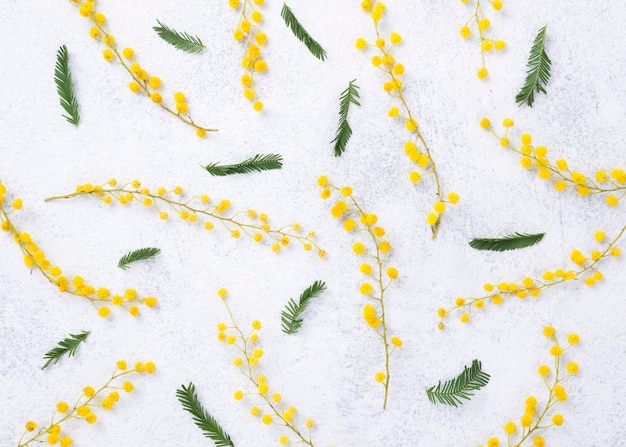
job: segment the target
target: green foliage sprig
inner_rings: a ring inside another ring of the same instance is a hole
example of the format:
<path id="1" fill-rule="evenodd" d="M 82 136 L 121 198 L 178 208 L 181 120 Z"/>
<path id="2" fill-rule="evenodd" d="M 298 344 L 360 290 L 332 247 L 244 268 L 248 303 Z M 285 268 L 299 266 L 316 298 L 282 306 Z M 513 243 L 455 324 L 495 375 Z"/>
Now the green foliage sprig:
<path id="1" fill-rule="evenodd" d="M 438 403 L 449 405 L 456 407 L 464 403 L 462 399 L 470 400 L 473 395 L 472 391 L 478 390 L 487 385 L 490 375 L 482 371 L 481 361 L 474 359 L 470 368 L 465 366 L 463 372 L 455 378 L 447 381 L 442 384 L 441 381 L 435 386 L 433 386 L 426 391 L 429 401 L 435 404 Z"/>
<path id="2" fill-rule="evenodd" d="M 199 53 L 206 48 L 199 37 L 191 35 L 185 32 L 179 32 L 164 25 L 157 19 L 159 26 L 153 27 L 153 30 L 166 42 L 177 48 L 189 53 Z"/>
<path id="3" fill-rule="evenodd" d="M 69 115 L 62 115 L 70 124 L 78 125 L 80 118 L 78 110 L 79 105 L 75 96 L 73 88 L 71 73 L 69 69 L 69 59 L 66 45 L 62 45 L 57 52 L 57 59 L 55 67 L 55 77 L 54 79 L 57 86 L 57 91 L 60 98 L 60 104 L 67 113 Z"/>
<path id="4" fill-rule="evenodd" d="M 519 249 L 532 246 L 540 242 L 546 233 L 530 234 L 521 234 L 516 232 L 512 235 L 507 236 L 503 238 L 476 238 L 469 242 L 469 245 L 476 250 L 503 251 Z"/>
<path id="5" fill-rule="evenodd" d="M 353 83 L 357 80 L 355 79 L 350 81 L 349 85 L 341 94 L 340 99 L 339 126 L 335 137 L 330 143 L 335 143 L 334 148 L 334 156 L 340 156 L 344 153 L 347 144 L 352 134 L 352 129 L 347 120 L 350 104 L 354 104 L 360 107 L 360 104 L 356 98 L 360 98 L 358 91 L 359 86 Z"/>
<path id="6" fill-rule="evenodd" d="M 153 258 L 159 255 L 162 251 L 158 248 L 152 247 L 146 247 L 128 253 L 121 258 L 118 263 L 118 267 L 124 270 L 128 269 L 130 263 L 141 260 L 145 260 Z"/>
<path id="7" fill-rule="evenodd" d="M 528 61 L 527 66 L 528 70 L 524 86 L 516 96 L 516 102 L 520 105 L 525 102 L 532 108 L 534 100 L 534 90 L 547 94 L 545 87 L 550 77 L 551 60 L 545 51 L 545 43 L 547 24 L 538 33 L 534 41 Z"/>
<path id="8" fill-rule="evenodd" d="M 204 436 L 213 440 L 217 447 L 235 447 L 230 437 L 210 414 L 206 410 L 199 401 L 196 393 L 194 384 L 191 381 L 187 387 L 183 385 L 176 391 L 176 395 L 185 410 L 192 414 L 193 421 L 203 432 Z"/>
<path id="9" fill-rule="evenodd" d="M 228 165 L 219 165 L 219 162 L 212 163 L 203 167 L 212 175 L 215 176 L 225 176 L 235 174 L 241 174 L 253 172 L 258 172 L 267 170 L 282 169 L 282 156 L 279 154 L 268 154 L 264 155 L 258 154 L 253 157 L 236 164 Z"/>
<path id="10" fill-rule="evenodd" d="M 65 339 L 58 343 L 58 346 L 46 353 L 44 357 L 47 361 L 41 369 L 43 370 L 52 364 L 57 364 L 60 359 L 66 354 L 70 357 L 74 355 L 80 343 L 85 341 L 90 332 L 81 331 L 81 334 L 70 334 L 70 337 Z"/>
<path id="11" fill-rule="evenodd" d="M 318 42 L 313 39 L 300 23 L 289 7 L 284 3 L 281 11 L 281 15 L 284 20 L 286 25 L 291 28 L 293 33 L 300 41 L 304 43 L 311 53 L 317 58 L 324 61 L 327 55 L 326 51 L 322 47 Z"/>
<path id="12" fill-rule="evenodd" d="M 287 334 L 295 334 L 303 324 L 303 319 L 299 318 L 308 306 L 310 299 L 317 297 L 326 290 L 326 284 L 322 281 L 316 281 L 304 291 L 301 294 L 297 304 L 291 297 L 283 312 L 281 311 L 282 331 Z"/>

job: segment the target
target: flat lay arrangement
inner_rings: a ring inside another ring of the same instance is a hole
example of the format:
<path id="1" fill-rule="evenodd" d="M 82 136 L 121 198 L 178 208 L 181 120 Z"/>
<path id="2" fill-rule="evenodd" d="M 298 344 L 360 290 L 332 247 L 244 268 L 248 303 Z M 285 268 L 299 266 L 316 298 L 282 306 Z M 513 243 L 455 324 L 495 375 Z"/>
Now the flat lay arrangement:
<path id="1" fill-rule="evenodd" d="M 309 2 L 260 0 L 117 2 L 109 0 L 64 0 L 52 3 L 9 2 L 0 6 L 5 58 L 0 179 L 0 375 L 6 395 L 0 404 L 0 446 L 215 446 L 506 447 L 625 446 L 623 353 L 626 348 L 623 259 L 625 219 L 626 162 L 621 149 L 626 106 L 626 69 L 622 34 L 626 5 L 494 0 Z"/>

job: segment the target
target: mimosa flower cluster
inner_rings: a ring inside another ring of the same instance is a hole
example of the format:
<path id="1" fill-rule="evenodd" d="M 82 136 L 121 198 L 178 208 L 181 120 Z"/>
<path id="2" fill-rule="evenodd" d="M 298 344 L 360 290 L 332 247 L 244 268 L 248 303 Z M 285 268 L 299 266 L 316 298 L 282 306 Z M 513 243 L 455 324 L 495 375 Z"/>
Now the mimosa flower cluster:
<path id="1" fill-rule="evenodd" d="M 96 0 L 69 0 L 78 7 L 78 13 L 90 21 L 91 26 L 89 34 L 93 39 L 101 41 L 106 48 L 103 52 L 103 57 L 107 62 L 120 64 L 128 72 L 132 79 L 128 88 L 134 93 L 140 93 L 148 97 L 156 104 L 185 123 L 194 127 L 198 136 L 204 138 L 207 132 L 214 132 L 218 130 L 197 125 L 188 113 L 188 106 L 184 93 L 178 92 L 173 95 L 175 105 L 169 106 L 165 103 L 161 93 L 162 82 L 160 78 L 150 74 L 136 61 L 134 49 L 127 47 L 120 51 L 115 38 L 108 31 L 106 16 L 96 10 Z"/>
<path id="2" fill-rule="evenodd" d="M 154 362 L 137 362 L 132 369 L 129 369 L 126 360 L 121 360 L 116 363 L 116 368 L 110 378 L 104 385 L 97 389 L 91 386 L 86 386 L 81 394 L 72 406 L 65 401 L 61 401 L 57 403 L 49 424 L 40 426 L 34 421 L 28 421 L 25 425 L 25 430 L 18 443 L 18 447 L 24 447 L 44 443 L 51 445 L 59 445 L 63 447 L 69 447 L 74 444 L 72 437 L 67 434 L 62 426 L 66 422 L 73 419 L 83 420 L 90 425 L 95 424 L 98 418 L 96 413 L 99 409 L 111 411 L 120 399 L 120 391 L 127 393 L 133 392 L 134 387 L 133 383 L 129 381 L 122 382 L 119 378 L 136 373 L 140 374 L 145 373 L 152 374 L 156 369 Z"/>
<path id="3" fill-rule="evenodd" d="M 220 288 L 217 293 L 224 303 L 231 321 L 230 326 L 222 322 L 218 323 L 218 340 L 234 347 L 238 352 L 238 356 L 234 358 L 233 365 L 252 383 L 252 391 L 235 390 L 233 397 L 238 401 L 250 397 L 261 401 L 263 409 L 257 406 L 252 406 L 250 412 L 253 417 L 258 418 L 265 425 L 274 425 L 287 428 L 292 432 L 293 438 L 283 435 L 278 438 L 279 444 L 283 445 L 300 443 L 314 447 L 312 433 L 315 423 L 313 419 L 306 418 L 302 427 L 296 421 L 296 406 L 286 405 L 280 393 L 268 384 L 267 377 L 259 372 L 259 364 L 264 355 L 264 351 L 258 344 L 262 323 L 258 320 L 251 321 L 251 332 L 245 333 L 237 324 L 226 299 L 228 293 L 225 288 Z"/>
<path id="4" fill-rule="evenodd" d="M 321 176 L 318 180 L 318 185 L 322 187 L 321 197 L 325 199 L 329 198 L 333 192 L 339 192 L 341 197 L 331 209 L 331 213 L 334 218 L 343 219 L 343 228 L 349 233 L 354 233 L 365 238 L 365 243 L 360 241 L 355 243 L 352 248 L 356 255 L 365 258 L 359 269 L 366 279 L 359 287 L 359 291 L 368 298 L 368 302 L 363 308 L 363 318 L 368 325 L 383 341 L 385 356 L 385 369 L 376 373 L 373 378 L 384 386 L 384 397 L 383 408 L 386 409 L 388 396 L 390 376 L 390 357 L 396 349 L 402 346 L 402 340 L 396 336 L 390 336 L 385 308 L 385 293 L 400 273 L 395 267 L 387 266 L 387 260 L 392 248 L 391 244 L 385 239 L 386 232 L 383 227 L 377 226 L 378 218 L 376 214 L 366 213 L 353 196 L 351 187 L 347 186 L 340 188 L 330 183 L 326 176 Z"/>
<path id="5" fill-rule="evenodd" d="M 471 27 L 474 23 L 477 29 L 480 41 L 481 57 L 482 66 L 477 72 L 478 79 L 486 79 L 488 76 L 488 71 L 485 62 L 485 54 L 493 50 L 500 51 L 505 49 L 506 43 L 502 40 L 495 40 L 486 36 L 486 32 L 490 29 L 491 25 L 490 21 L 485 15 L 481 4 L 481 0 L 476 0 L 476 4 L 473 15 L 467 20 L 460 30 L 460 36 L 464 39 L 469 39 L 471 35 Z M 503 6 L 503 2 L 499 0 L 488 0 L 494 10 L 499 11 Z M 470 0 L 461 0 L 462 3 L 470 4 Z"/>
<path id="6" fill-rule="evenodd" d="M 79 185 L 74 193 L 61 196 L 57 196 L 46 199 L 46 201 L 71 198 L 84 195 L 90 196 L 100 200 L 107 205 L 116 202 L 126 205 L 136 201 L 146 207 L 155 209 L 161 220 L 168 220 L 171 212 L 180 219 L 194 225 L 202 225 L 206 230 L 210 231 L 214 229 L 216 223 L 222 225 L 236 240 L 244 234 L 256 242 L 261 242 L 266 238 L 270 240 L 272 251 L 278 252 L 293 241 L 299 242 L 307 252 L 315 248 L 320 258 L 326 257 L 326 251 L 318 246 L 314 239 L 316 235 L 314 230 L 304 234 L 301 225 L 297 223 L 280 227 L 271 227 L 267 213 L 258 213 L 252 209 L 234 214 L 229 217 L 225 214 L 231 209 L 231 201 L 224 199 L 216 203 L 212 203 L 211 198 L 205 194 L 187 199 L 183 199 L 184 189 L 180 186 L 170 189 L 159 187 L 153 190 L 143 186 L 139 180 L 134 180 L 120 186 L 115 178 L 101 185 L 94 185 L 90 183 Z"/>
<path id="7" fill-rule="evenodd" d="M 594 250 L 587 254 L 583 254 L 578 248 L 571 251 L 570 260 L 577 266 L 572 270 L 559 269 L 546 271 L 539 277 L 526 276 L 521 282 L 503 282 L 496 284 L 486 283 L 483 287 L 487 294 L 483 296 L 472 298 L 466 298 L 460 297 L 456 298 L 455 305 L 449 308 L 438 308 L 438 315 L 440 319 L 439 329 L 445 329 L 444 319 L 451 314 L 460 311 L 460 322 L 465 323 L 470 321 L 472 311 L 483 309 L 489 303 L 499 305 L 511 298 L 516 297 L 522 300 L 528 297 L 537 297 L 551 287 L 570 281 L 580 281 L 591 287 L 605 278 L 598 269 L 598 265 L 604 258 L 621 256 L 621 249 L 615 246 L 626 230 L 626 225 L 613 240 L 608 243 L 604 231 L 597 231 L 594 236 L 595 240 L 602 245 L 599 249 Z"/>
<path id="8" fill-rule="evenodd" d="M 409 140 L 405 143 L 404 150 L 411 162 L 415 163 L 417 169 L 409 172 L 409 180 L 413 183 L 419 183 L 424 175 L 432 175 L 435 180 L 437 191 L 437 201 L 433 207 L 433 211 L 427 215 L 426 219 L 433 232 L 433 239 L 436 237 L 442 216 L 446 209 L 446 204 L 456 204 L 459 199 L 458 194 L 452 192 L 445 196 L 442 189 L 436 165 L 429 147 L 420 129 L 416 118 L 411 111 L 405 96 L 403 84 L 405 69 L 404 65 L 396 61 L 392 53 L 394 48 L 402 43 L 402 38 L 400 34 L 392 32 L 387 39 L 380 33 L 379 24 L 386 10 L 386 6 L 380 1 L 363 0 L 361 4 L 362 10 L 370 13 L 374 26 L 376 38 L 374 42 L 370 43 L 363 38 L 358 38 L 355 45 L 357 49 L 363 50 L 368 47 L 377 48 L 380 54 L 373 57 L 371 61 L 373 65 L 383 72 L 389 78 L 383 85 L 383 89 L 394 99 L 399 100 L 399 106 L 394 106 L 388 110 L 388 116 L 402 120 L 406 129 L 410 134 Z"/>
<path id="9" fill-rule="evenodd" d="M 123 295 L 112 295 L 108 289 L 104 287 L 96 288 L 89 284 L 80 276 L 71 277 L 64 274 L 60 267 L 54 265 L 47 259 L 46 255 L 34 241 L 29 233 L 19 231 L 10 219 L 10 215 L 16 211 L 22 209 L 23 204 L 21 198 L 14 199 L 9 210 L 5 209 L 4 204 L 6 191 L 6 187 L 0 182 L 0 227 L 3 231 L 11 234 L 23 253 L 23 259 L 26 266 L 30 268 L 39 270 L 48 281 L 57 287 L 60 292 L 67 293 L 87 299 L 97 310 L 99 315 L 104 318 L 110 314 L 109 305 L 126 309 L 133 316 L 137 316 L 140 312 L 139 305 L 143 304 L 148 307 L 153 307 L 157 305 L 157 299 L 153 297 L 147 297 L 139 298 L 135 289 L 127 289 Z"/>
<path id="10" fill-rule="evenodd" d="M 241 81 L 244 88 L 244 97 L 252 102 L 253 109 L 260 112 L 264 106 L 262 102 L 257 99 L 257 94 L 254 87 L 254 76 L 258 73 L 263 73 L 267 71 L 267 64 L 262 56 L 261 47 L 265 46 L 267 39 L 267 35 L 261 31 L 259 24 L 263 21 L 263 16 L 258 8 L 264 4 L 265 0 L 229 0 L 230 7 L 236 10 L 242 9 L 238 27 L 233 34 L 234 40 L 245 43 L 245 48 L 244 55 L 241 62 L 244 72 Z"/>
<path id="11" fill-rule="evenodd" d="M 509 118 L 505 118 L 502 124 L 505 129 L 504 136 L 499 136 L 493 129 L 488 118 L 483 118 L 480 124 L 482 128 L 489 130 L 499 141 L 501 146 L 517 153 L 521 156 L 520 163 L 523 169 L 535 169 L 539 177 L 544 180 L 553 182 L 554 188 L 558 191 L 573 189 L 581 196 L 598 195 L 604 196 L 606 205 L 612 207 L 616 206 L 626 193 L 626 172 L 622 169 L 599 170 L 592 176 L 570 169 L 566 159 L 558 159 L 553 162 L 548 157 L 548 149 L 544 146 L 536 146 L 532 144 L 533 137 L 527 133 L 520 135 L 521 145 L 518 150 L 511 142 L 509 136 L 509 129 L 514 126 L 514 122 Z"/>
<path id="12" fill-rule="evenodd" d="M 507 422 L 503 428 L 506 438 L 506 444 L 502 443 L 498 437 L 492 437 L 487 442 L 486 447 L 514 446 L 519 447 L 542 447 L 546 446 L 546 441 L 538 432 L 544 429 L 563 425 L 565 420 L 562 414 L 553 411 L 556 405 L 566 400 L 568 396 L 567 391 L 562 385 L 565 380 L 579 373 L 579 365 L 575 362 L 571 361 L 565 364 L 562 358 L 564 352 L 573 346 L 579 344 L 581 338 L 575 333 L 570 333 L 567 337 L 567 346 L 560 345 L 557 339 L 555 329 L 551 326 L 546 326 L 543 331 L 544 335 L 554 343 L 550 349 L 550 354 L 553 358 L 553 368 L 545 364 L 539 366 L 538 373 L 542 378 L 548 390 L 548 397 L 543 407 L 538 407 L 538 400 L 534 395 L 530 395 L 525 401 L 524 412 L 517 423 L 513 421 Z"/>

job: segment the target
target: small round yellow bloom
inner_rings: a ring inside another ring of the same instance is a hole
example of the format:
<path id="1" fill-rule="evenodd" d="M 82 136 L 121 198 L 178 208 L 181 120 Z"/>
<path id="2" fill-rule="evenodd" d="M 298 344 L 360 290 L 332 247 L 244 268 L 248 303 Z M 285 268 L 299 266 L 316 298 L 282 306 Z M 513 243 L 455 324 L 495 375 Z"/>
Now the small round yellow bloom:
<path id="1" fill-rule="evenodd" d="M 550 326 L 546 326 L 543 330 L 543 334 L 547 337 L 550 338 L 554 337 L 555 333 L 555 331 L 554 327 Z"/>
<path id="2" fill-rule="evenodd" d="M 569 362 L 566 367 L 567 370 L 569 374 L 575 375 L 578 373 L 579 369 L 579 365 L 575 362 Z"/>
<path id="3" fill-rule="evenodd" d="M 352 247 L 355 254 L 356 253 L 358 255 L 364 254 L 366 249 L 364 244 L 360 242 L 356 242 Z"/>
<path id="4" fill-rule="evenodd" d="M 429 213 L 427 217 L 427 223 L 430 225 L 435 225 L 439 219 L 439 218 L 436 214 L 432 213 Z"/>
<path id="5" fill-rule="evenodd" d="M 461 37 L 464 39 L 468 39 L 470 37 L 471 33 L 471 31 L 469 27 L 468 26 L 464 26 L 462 27 L 461 27 L 459 32 Z"/>
<path id="6" fill-rule="evenodd" d="M 377 372 L 375 376 L 375 380 L 380 383 L 381 383 L 386 380 L 386 375 L 382 372 Z"/>
<path id="7" fill-rule="evenodd" d="M 517 430 L 517 428 L 514 422 L 510 421 L 505 424 L 504 428 L 505 434 L 506 432 L 509 436 L 510 435 L 514 434 Z"/>
<path id="8" fill-rule="evenodd" d="M 110 310 L 109 308 L 105 306 L 101 306 L 98 310 L 98 315 L 103 318 L 105 318 L 110 314 Z"/>
<path id="9" fill-rule="evenodd" d="M 397 269 L 393 267 L 389 267 L 386 272 L 389 277 L 393 279 L 396 279 L 398 275 L 398 271 Z"/>
<path id="10" fill-rule="evenodd" d="M 150 97 L 153 102 L 158 104 L 162 103 L 162 97 L 160 93 L 158 92 L 154 92 L 150 94 Z"/>
<path id="11" fill-rule="evenodd" d="M 488 71 L 484 66 L 477 71 L 477 77 L 480 79 L 486 79 L 488 76 Z"/>
<path id="12" fill-rule="evenodd" d="M 261 419 L 262 422 L 267 425 L 271 424 L 273 420 L 273 418 L 271 415 L 265 414 Z"/>
<path id="13" fill-rule="evenodd" d="M 470 321 L 470 317 L 468 313 L 465 313 L 460 316 L 460 321 L 463 323 L 468 323 Z"/>
<path id="14" fill-rule="evenodd" d="M 578 334 L 574 333 L 570 333 L 572 334 L 569 334 L 567 339 L 569 344 L 577 344 L 580 342 L 580 338 Z"/>
<path id="15" fill-rule="evenodd" d="M 538 368 L 538 372 L 540 376 L 545 377 L 549 375 L 550 373 L 550 368 L 546 365 L 542 365 Z"/>
<path id="16" fill-rule="evenodd" d="M 390 340 L 393 345 L 397 347 L 401 347 L 402 345 L 402 340 L 398 337 L 392 337 L 391 340 Z"/>
<path id="17" fill-rule="evenodd" d="M 57 403 L 56 408 L 59 413 L 66 413 L 69 409 L 69 405 L 65 402 L 62 401 Z"/>
<path id="18" fill-rule="evenodd" d="M 562 415 L 560 414 L 555 414 L 552 418 L 552 422 L 557 426 L 559 426 L 563 424 L 564 423 L 564 419 Z"/>
<path id="19" fill-rule="evenodd" d="M 264 109 L 264 105 L 260 100 L 259 102 L 258 100 L 253 103 L 253 109 L 258 112 Z"/>

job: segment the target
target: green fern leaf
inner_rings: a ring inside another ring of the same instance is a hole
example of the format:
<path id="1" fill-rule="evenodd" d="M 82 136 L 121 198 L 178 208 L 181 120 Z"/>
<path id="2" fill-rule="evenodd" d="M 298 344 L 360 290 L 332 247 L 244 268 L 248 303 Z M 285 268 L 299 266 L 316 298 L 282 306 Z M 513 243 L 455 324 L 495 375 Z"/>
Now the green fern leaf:
<path id="1" fill-rule="evenodd" d="M 286 306 L 285 310 L 281 312 L 282 331 L 287 334 L 295 334 L 303 324 L 303 319 L 300 318 L 307 307 L 311 299 L 316 297 L 326 290 L 326 284 L 322 281 L 316 281 L 304 291 L 302 293 L 299 298 L 299 302 L 297 303 L 291 298 Z"/>
<path id="2" fill-rule="evenodd" d="M 303 27 L 295 16 L 290 8 L 284 3 L 281 11 L 281 15 L 284 20 L 286 25 L 291 28 L 293 33 L 300 41 L 304 43 L 311 53 L 317 58 L 324 61 L 326 57 L 326 52 L 318 42 L 313 39 Z"/>
<path id="3" fill-rule="evenodd" d="M 66 45 L 62 45 L 57 52 L 57 60 L 55 66 L 55 77 L 54 79 L 57 86 L 57 91 L 60 98 L 60 104 L 67 113 L 69 115 L 62 115 L 70 124 L 78 125 L 80 118 L 78 110 L 79 105 L 75 96 L 73 88 L 71 73 L 69 69 L 69 59 Z"/>
<path id="4" fill-rule="evenodd" d="M 516 96 L 516 102 L 520 105 L 525 102 L 532 108 L 534 100 L 534 94 L 535 90 L 547 94 L 545 87 L 550 77 L 551 61 L 545 51 L 545 43 L 547 24 L 538 33 L 534 41 L 528 61 L 527 66 L 528 70 L 524 86 Z"/>
<path id="5" fill-rule="evenodd" d="M 205 47 L 199 37 L 190 35 L 184 32 L 180 33 L 173 29 L 169 28 L 157 19 L 159 26 L 152 27 L 163 40 L 177 48 L 189 53 L 200 53 Z"/>
<path id="6" fill-rule="evenodd" d="M 236 164 L 230 165 L 219 165 L 219 162 L 213 163 L 203 167 L 212 175 L 215 176 L 225 176 L 235 174 L 242 174 L 256 171 L 258 172 L 267 170 L 282 169 L 282 156 L 279 154 L 270 154 L 262 155 L 258 154 L 253 157 Z"/>
<path id="7" fill-rule="evenodd" d="M 118 263 L 118 267 L 124 270 L 128 268 L 130 263 L 141 260 L 145 260 L 153 258 L 159 255 L 162 251 L 158 248 L 150 247 L 146 247 L 128 253 L 121 258 Z"/>
<path id="8" fill-rule="evenodd" d="M 335 138 L 330 142 L 334 144 L 334 156 L 340 156 L 344 153 L 347 144 L 352 134 L 352 129 L 347 120 L 350 104 L 354 104 L 360 107 L 360 104 L 356 98 L 360 98 L 358 91 L 359 87 L 353 83 L 357 80 L 355 79 L 350 82 L 348 88 L 341 93 L 340 99 L 339 126 Z"/>
<path id="9" fill-rule="evenodd" d="M 435 404 L 439 403 L 456 407 L 463 404 L 463 399 L 468 400 L 474 395 L 471 391 L 478 390 L 487 385 L 490 379 L 490 375 L 482 371 L 481 361 L 473 360 L 471 367 L 465 367 L 462 373 L 458 376 L 443 383 L 440 382 L 426 391 L 429 401 Z"/>
<path id="10" fill-rule="evenodd" d="M 540 242 L 546 233 L 530 234 L 521 234 L 516 232 L 515 234 L 502 238 L 476 238 L 469 242 L 469 245 L 473 248 L 478 250 L 503 251 L 519 249 L 532 246 Z"/>
<path id="11" fill-rule="evenodd" d="M 57 364 L 60 359 L 66 354 L 70 357 L 74 355 L 80 343 L 84 341 L 90 333 L 90 331 L 81 331 L 81 334 L 70 334 L 70 338 L 66 338 L 57 344 L 59 345 L 46 353 L 43 359 L 47 361 L 41 369 L 43 370 L 52 364 Z"/>
<path id="12" fill-rule="evenodd" d="M 212 439 L 215 443 L 216 447 L 235 447 L 230 437 L 217 422 L 203 407 L 199 401 L 195 389 L 195 385 L 191 381 L 187 387 L 183 385 L 176 391 L 176 395 L 185 410 L 190 413 L 195 424 L 202 430 L 205 437 Z"/>

